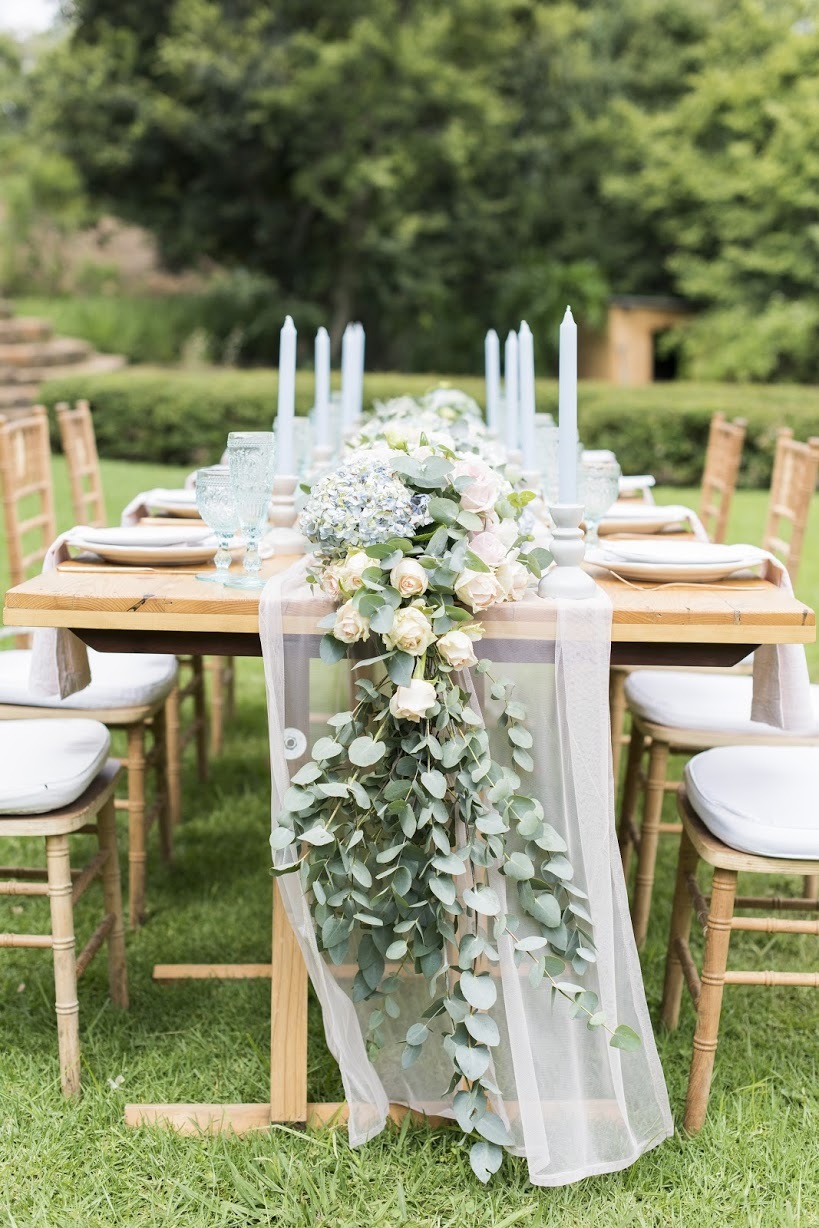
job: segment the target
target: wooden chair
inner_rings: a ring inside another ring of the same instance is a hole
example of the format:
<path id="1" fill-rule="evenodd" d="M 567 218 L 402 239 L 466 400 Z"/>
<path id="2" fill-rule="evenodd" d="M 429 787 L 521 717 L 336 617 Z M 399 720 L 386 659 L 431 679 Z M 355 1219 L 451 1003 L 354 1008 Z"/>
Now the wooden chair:
<path id="1" fill-rule="evenodd" d="M 51 949 L 53 956 L 61 1087 L 66 1097 L 80 1094 L 79 1006 L 76 986 L 95 954 L 107 943 L 109 991 L 115 1007 L 128 1007 L 128 989 L 114 803 L 114 793 L 120 769 L 116 760 L 104 761 L 111 741 L 106 729 L 94 721 L 18 721 L 0 728 L 0 746 L 15 757 L 15 782 L 20 784 L 20 757 L 29 754 L 37 759 L 32 772 L 33 791 L 43 795 L 32 803 L 31 787 L 22 789 L 28 796 L 22 813 L 14 813 L 4 796 L 9 777 L 0 784 L 0 839 L 29 837 L 45 839 L 46 869 L 0 866 L 0 897 L 45 897 L 50 902 L 51 926 L 49 934 L 0 933 L 0 948 L 26 948 Z M 105 914 L 80 953 L 76 954 L 73 905 L 96 879 L 101 879 Z M 52 797 L 64 793 L 65 780 L 55 780 L 55 757 L 59 761 L 64 733 L 70 750 L 81 742 L 80 755 L 90 767 L 90 782 L 77 784 L 77 765 L 70 766 L 74 798 L 53 809 Z M 71 870 L 69 839 L 76 833 L 96 834 L 98 851 L 82 870 Z"/>
<path id="2" fill-rule="evenodd" d="M 773 741 L 778 745 L 816 745 L 819 730 L 802 737 L 750 728 L 747 717 L 732 727 L 729 720 L 717 728 L 713 722 L 713 703 L 705 699 L 705 692 L 715 700 L 732 702 L 737 711 L 750 715 L 751 678 L 730 674 L 710 675 L 684 670 L 685 678 L 667 671 L 635 671 L 626 682 L 625 696 L 633 719 L 619 825 L 619 841 L 624 870 L 628 876 L 633 851 L 638 853 L 632 915 L 637 945 L 644 943 L 648 926 L 659 836 L 680 833 L 679 824 L 665 824 L 660 820 L 665 792 L 676 789 L 678 783 L 667 778 L 669 755 L 689 756 L 708 749 L 733 743 L 764 744 Z M 795 442 L 789 429 L 779 431 L 764 546 L 783 560 L 793 582 L 798 571 L 811 500 L 819 470 L 819 438 L 803 443 Z M 664 692 L 663 709 L 673 706 L 675 692 L 696 683 L 703 688 L 702 729 L 690 723 L 651 716 L 658 705 L 645 697 L 645 690 Z M 819 880 L 805 886 L 811 897 L 819 891 Z M 813 687 L 814 705 L 819 712 L 819 688 Z M 636 814 L 642 800 L 642 825 L 637 827 Z M 789 538 L 783 538 L 783 523 L 788 526 Z M 643 770 L 643 759 L 647 756 L 647 769 Z"/>
<path id="3" fill-rule="evenodd" d="M 696 804 L 684 785 L 678 792 L 678 810 L 683 821 L 662 1003 L 662 1020 L 670 1030 L 678 1027 L 683 982 L 687 985 L 696 1007 L 696 1026 L 684 1121 L 686 1131 L 699 1132 L 705 1120 L 718 1041 L 719 1025 L 724 988 L 729 985 L 808 987 L 819 988 L 819 972 L 728 971 L 728 959 L 732 932 L 741 930 L 761 934 L 796 934 L 819 935 L 818 903 L 815 898 L 737 897 L 737 873 L 814 876 L 819 875 L 819 816 L 816 812 L 816 782 L 819 777 L 819 749 L 788 751 L 789 756 L 805 757 L 801 810 L 812 809 L 813 829 L 801 833 L 809 856 L 798 857 L 738 851 L 710 830 L 703 818 L 713 821 L 710 815 L 697 813 L 704 803 L 699 796 Z M 753 749 L 742 766 L 746 795 L 759 779 L 764 792 L 763 772 L 774 772 L 778 748 Z M 705 947 L 702 974 L 697 971 L 688 941 L 694 912 L 705 934 Z M 815 919 L 735 916 L 735 910 L 810 912 Z M 714 869 L 710 896 L 703 895 L 696 879 L 700 860 Z M 715 756 L 730 757 L 729 772 L 739 761 L 736 748 L 699 755 L 688 767 Z M 720 801 L 734 809 L 738 806 L 729 783 Z M 774 799 L 772 818 L 775 825 L 781 818 L 781 799 Z M 746 808 L 760 815 L 764 802 Z M 715 775 L 716 764 L 712 761 L 708 769 Z M 752 842 L 759 834 L 749 832 Z"/>
<path id="4" fill-rule="evenodd" d="M 739 418 L 729 422 L 723 413 L 718 412 L 711 418 L 700 493 L 700 518 L 711 541 L 721 543 L 725 541 L 730 512 L 737 481 L 747 427 L 747 420 Z M 614 666 L 610 675 L 610 706 L 613 770 L 615 785 L 618 780 L 623 746 L 628 744 L 628 738 L 624 734 L 626 704 L 625 697 L 625 684 L 630 668 Z"/>
<path id="5" fill-rule="evenodd" d="M 234 670 L 232 660 L 223 658 L 204 659 L 198 656 L 179 657 L 180 665 L 189 673 L 168 709 L 169 760 L 178 761 L 188 744 L 195 739 L 199 779 L 206 780 L 208 772 L 207 706 L 205 692 L 205 669 L 211 677 L 210 754 L 219 755 L 223 747 L 225 721 L 234 715 Z M 87 400 L 79 400 L 72 409 L 65 401 L 55 406 L 70 482 L 73 510 L 77 523 L 98 527 L 107 524 L 102 479 L 92 414 Z M 181 817 L 181 780 L 173 777 L 169 782 L 171 791 L 170 801 L 174 824 Z M 181 705 L 189 698 L 193 701 L 194 717 L 183 729 L 181 723 Z"/>
<path id="6" fill-rule="evenodd" d="M 115 805 L 127 812 L 129 829 L 129 917 L 132 927 L 141 923 L 145 913 L 147 835 L 154 822 L 158 822 L 162 855 L 170 859 L 172 818 L 168 800 L 179 777 L 179 761 L 167 754 L 166 705 L 169 699 L 173 707 L 177 672 L 174 659 L 150 655 L 93 654 L 94 679 L 88 690 L 66 701 L 43 699 L 27 691 L 30 650 L 0 652 L 0 721 L 28 718 L 95 718 L 111 728 L 124 729 L 127 739 L 127 795 Z M 41 565 L 47 549 L 56 536 L 47 413 L 43 407 L 35 407 L 29 415 L 9 421 L 0 415 L 0 479 L 12 586 L 19 584 Z M 129 678 L 136 674 L 136 691 L 148 687 L 145 701 L 118 700 L 120 675 L 130 663 Z M 154 800 L 149 807 L 146 795 L 146 778 L 151 769 L 155 778 Z"/>

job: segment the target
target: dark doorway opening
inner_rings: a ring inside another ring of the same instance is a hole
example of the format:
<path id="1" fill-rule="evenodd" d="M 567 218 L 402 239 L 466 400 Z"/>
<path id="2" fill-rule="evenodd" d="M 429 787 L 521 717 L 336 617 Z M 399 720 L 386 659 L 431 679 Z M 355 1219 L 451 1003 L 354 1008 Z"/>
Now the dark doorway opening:
<path id="1" fill-rule="evenodd" d="M 672 339 L 671 330 L 659 330 L 652 334 L 652 377 L 655 382 L 662 382 L 674 380 L 678 377 L 679 359 L 679 347 Z"/>

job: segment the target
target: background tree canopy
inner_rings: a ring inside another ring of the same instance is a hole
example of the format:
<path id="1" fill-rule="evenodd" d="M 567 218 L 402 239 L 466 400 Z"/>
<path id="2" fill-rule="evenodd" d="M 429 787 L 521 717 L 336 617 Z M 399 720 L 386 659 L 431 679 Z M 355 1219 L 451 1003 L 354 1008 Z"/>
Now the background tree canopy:
<path id="1" fill-rule="evenodd" d="M 740 378 L 817 378 L 819 361 L 811 342 L 819 319 L 819 150 L 819 37 L 797 0 L 448 0 L 74 0 L 66 6 L 72 34 L 40 63 L 32 81 L 35 123 L 57 154 L 77 168 L 91 201 L 153 231 L 170 266 L 183 267 L 206 257 L 229 269 L 247 270 L 243 288 L 252 313 L 295 306 L 305 324 L 326 317 L 336 340 L 347 318 L 360 317 L 367 327 L 369 361 L 404 369 L 473 368 L 485 328 L 528 318 L 537 336 L 551 338 L 566 300 L 587 320 L 598 319 L 609 292 L 680 292 L 708 311 L 685 344 L 691 371 Z"/>

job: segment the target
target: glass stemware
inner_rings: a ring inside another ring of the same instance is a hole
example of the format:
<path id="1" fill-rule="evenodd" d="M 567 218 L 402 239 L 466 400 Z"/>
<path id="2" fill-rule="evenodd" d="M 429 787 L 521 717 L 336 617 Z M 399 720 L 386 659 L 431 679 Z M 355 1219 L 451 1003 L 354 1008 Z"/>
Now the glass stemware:
<path id="1" fill-rule="evenodd" d="M 214 556 L 215 572 L 198 573 L 196 579 L 223 584 L 227 582 L 232 559 L 229 547 L 232 539 L 239 526 L 239 520 L 234 498 L 229 468 L 222 465 L 197 470 L 195 477 L 196 505 L 202 519 L 218 538 L 218 548 Z"/>
<path id="2" fill-rule="evenodd" d="M 613 456 L 585 456 L 581 462 L 579 468 L 579 497 L 584 506 L 584 517 L 586 528 L 586 544 L 594 546 L 599 544 L 598 530 L 600 522 L 618 498 L 621 472 L 619 465 Z"/>
<path id="3" fill-rule="evenodd" d="M 228 586 L 254 589 L 264 587 L 264 582 L 259 575 L 261 560 L 259 553 L 259 540 L 268 515 L 274 475 L 274 432 L 231 432 L 228 437 L 228 456 L 231 484 L 239 522 L 245 544 L 242 572 L 227 581 Z"/>

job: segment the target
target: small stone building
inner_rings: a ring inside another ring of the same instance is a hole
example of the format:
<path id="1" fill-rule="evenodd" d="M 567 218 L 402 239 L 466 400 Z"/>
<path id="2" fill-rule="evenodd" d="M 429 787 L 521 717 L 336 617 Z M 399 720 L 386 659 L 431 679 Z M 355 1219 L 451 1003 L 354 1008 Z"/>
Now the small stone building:
<path id="1" fill-rule="evenodd" d="M 614 297 L 610 300 L 606 324 L 603 330 L 581 328 L 578 345 L 578 373 L 580 378 L 593 379 L 628 386 L 649 384 L 656 381 L 673 379 L 676 375 L 676 355 L 661 344 L 664 334 L 692 317 L 691 309 L 681 298 L 633 295 Z"/>

